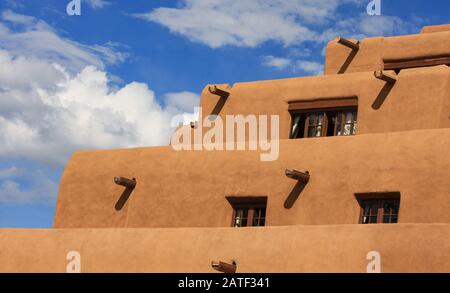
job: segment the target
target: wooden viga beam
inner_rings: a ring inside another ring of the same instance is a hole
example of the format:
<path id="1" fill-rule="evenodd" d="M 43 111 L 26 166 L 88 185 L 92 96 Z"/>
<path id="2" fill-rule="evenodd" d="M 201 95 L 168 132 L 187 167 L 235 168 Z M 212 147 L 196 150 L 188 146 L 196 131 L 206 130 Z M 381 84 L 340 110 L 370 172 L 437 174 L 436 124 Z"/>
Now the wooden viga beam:
<path id="1" fill-rule="evenodd" d="M 359 50 L 359 41 L 354 41 L 350 40 L 340 37 L 336 38 L 336 40 L 337 42 L 356 51 Z"/>
<path id="2" fill-rule="evenodd" d="M 310 179 L 310 175 L 308 171 L 302 172 L 298 171 L 294 169 L 286 169 L 285 171 L 285 175 L 289 178 L 297 180 L 306 184 L 309 180 Z"/>
<path id="3" fill-rule="evenodd" d="M 136 185 L 136 179 L 134 178 L 130 179 L 123 177 L 114 177 L 114 181 L 117 185 L 126 186 L 124 187 L 133 189 Z"/>
<path id="4" fill-rule="evenodd" d="M 227 98 L 230 94 L 230 91 L 224 87 L 219 86 L 215 85 L 211 85 L 213 86 L 209 86 L 209 90 L 211 94 L 217 95 L 223 98 Z"/>
<path id="5" fill-rule="evenodd" d="M 220 261 L 213 261 L 212 260 L 211 265 L 215 270 L 225 273 L 235 273 L 237 268 L 237 266 L 235 262 L 233 260 L 232 264 L 227 263 Z"/>
<path id="6" fill-rule="evenodd" d="M 377 70 L 379 71 L 375 71 L 374 74 L 376 78 L 392 84 L 396 82 L 397 80 L 397 75 L 393 72 L 389 72 L 381 70 Z"/>

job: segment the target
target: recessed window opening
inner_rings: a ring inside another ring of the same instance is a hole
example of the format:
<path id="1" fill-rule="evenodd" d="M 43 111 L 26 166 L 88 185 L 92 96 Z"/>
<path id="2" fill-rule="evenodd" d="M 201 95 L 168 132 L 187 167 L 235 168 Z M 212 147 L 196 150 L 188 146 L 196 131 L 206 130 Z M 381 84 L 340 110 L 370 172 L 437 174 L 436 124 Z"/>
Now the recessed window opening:
<path id="1" fill-rule="evenodd" d="M 227 198 L 233 209 L 232 218 L 232 222 L 231 226 L 236 227 L 261 226 L 265 226 L 266 222 L 266 217 L 267 197 L 246 197 L 232 196 Z"/>
<path id="2" fill-rule="evenodd" d="M 344 136 L 355 135 L 357 130 L 357 98 L 342 99 L 315 101 L 308 101 L 291 103 L 289 107 L 292 119 L 290 138 L 294 139 L 301 138 L 321 137 L 328 136 Z"/>
<path id="3" fill-rule="evenodd" d="M 359 224 L 391 224 L 398 223 L 398 220 L 400 208 L 400 192 L 390 192 L 388 193 L 366 193 L 356 194 L 357 199 L 360 206 L 360 215 Z"/>

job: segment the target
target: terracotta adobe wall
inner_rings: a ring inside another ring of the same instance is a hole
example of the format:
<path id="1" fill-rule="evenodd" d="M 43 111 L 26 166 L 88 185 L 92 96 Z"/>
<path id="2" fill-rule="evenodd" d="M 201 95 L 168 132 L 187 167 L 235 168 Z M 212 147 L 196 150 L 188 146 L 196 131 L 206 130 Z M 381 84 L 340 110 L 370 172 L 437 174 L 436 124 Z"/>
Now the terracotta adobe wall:
<path id="1" fill-rule="evenodd" d="M 229 227 L 231 220 L 231 207 L 224 198 L 231 195 L 248 196 L 268 196 L 267 225 L 319 224 L 351 224 L 357 222 L 359 210 L 354 194 L 360 192 L 400 191 L 402 196 L 400 222 L 415 223 L 450 222 L 449 214 L 443 208 L 429 214 L 430 206 L 442 206 L 448 193 L 448 170 L 450 157 L 448 149 L 450 121 L 450 68 L 445 65 L 402 70 L 393 86 L 375 78 L 373 64 L 384 60 L 441 55 L 447 52 L 450 32 L 440 31 L 426 34 L 386 38 L 370 38 L 363 41 L 359 50 L 351 64 L 355 69 L 346 72 L 366 70 L 347 74 L 240 83 L 233 85 L 226 100 L 211 94 L 206 86 L 202 93 L 200 105 L 204 115 L 217 114 L 223 118 L 227 115 L 280 115 L 280 158 L 273 162 L 260 162 L 259 153 L 250 151 L 228 152 L 175 152 L 169 147 L 100 151 L 84 151 L 75 153 L 66 168 L 61 183 L 54 225 L 59 227 Z M 290 102 L 349 97 L 358 97 L 358 128 L 356 137 L 336 137 L 313 139 L 289 140 L 291 118 L 288 108 Z M 288 209 L 282 205 L 293 191 L 295 184 L 284 176 L 285 168 L 309 170 L 313 177 L 293 207 Z M 121 210 L 114 209 L 124 188 L 112 182 L 115 176 L 135 177 L 139 183 Z M 327 71 L 335 66 L 342 55 L 342 45 L 330 44 L 327 50 Z"/>
<path id="2" fill-rule="evenodd" d="M 381 254 L 381 272 L 450 272 L 450 224 L 399 224 L 393 225 L 298 226 L 282 227 L 246 228 L 129 229 L 36 229 L 28 230 L 0 229 L 0 272 L 65 272 L 67 263 L 66 256 L 69 251 L 77 250 L 81 256 L 81 272 L 216 272 L 211 267 L 211 261 L 236 261 L 238 272 L 366 272 L 367 261 L 367 252 L 375 250 Z"/>
<path id="3" fill-rule="evenodd" d="M 277 80 L 237 83 L 230 88 L 231 95 L 225 100 L 211 94 L 206 86 L 202 93 L 200 104 L 204 115 L 217 114 L 223 118 L 227 115 L 280 115 L 280 158 L 272 162 L 261 162 L 258 152 L 246 151 L 228 152 L 176 152 L 168 147 L 76 152 L 66 167 L 60 187 L 54 227 L 225 227 L 231 224 L 231 207 L 224 197 L 232 195 L 243 196 L 268 196 L 267 225 L 323 224 L 357 224 L 359 209 L 354 194 L 360 192 L 400 191 L 401 197 L 400 223 L 450 223 L 450 215 L 447 211 L 448 186 L 450 123 L 450 67 L 443 65 L 402 70 L 393 86 L 375 78 L 373 72 L 384 59 L 409 58 L 414 55 L 431 56 L 447 53 L 450 32 L 441 31 L 427 34 L 387 38 L 371 38 L 364 40 L 347 72 L 367 70 L 363 72 Z M 313 139 L 288 140 L 292 120 L 288 108 L 290 102 L 349 97 L 358 97 L 358 129 L 355 137 L 333 137 Z M 284 208 L 286 199 L 292 197 L 295 183 L 283 175 L 286 168 L 311 171 L 311 180 L 291 208 Z M 137 178 L 137 186 L 120 211 L 114 208 L 122 194 L 124 188 L 113 183 L 114 176 Z M 339 52 L 343 46 L 330 43 L 327 52 L 327 70 L 336 67 L 346 53 Z M 403 50 L 405 54 L 397 55 Z"/>
<path id="4" fill-rule="evenodd" d="M 374 77 L 373 71 L 382 69 L 386 61 L 445 56 L 450 56 L 448 26 L 424 28 L 421 35 L 366 39 L 361 42 L 359 52 L 350 58 L 343 74 L 337 75 L 351 51 L 333 41 L 327 46 L 326 76 L 242 83 L 235 83 L 227 100 L 221 102 L 205 88 L 200 99 L 204 115 L 214 112 L 222 117 L 233 114 L 280 115 L 280 151 L 278 160 L 262 163 L 258 151 L 174 151 L 170 146 L 158 147 L 75 152 L 67 165 L 61 181 L 53 229 L 0 229 L 0 272 L 65 272 L 67 251 L 80 251 L 82 272 L 213 272 L 211 261 L 236 261 L 240 272 L 366 272 L 367 253 L 374 250 L 381 253 L 382 272 L 450 272 L 450 215 L 448 211 L 450 190 L 450 68 L 445 65 L 401 70 L 395 85 L 391 87 Z M 288 110 L 288 102 L 347 97 L 358 97 L 358 134 L 354 136 L 288 140 L 291 120 Z M 354 193 L 373 193 L 378 192 L 400 192 L 399 223 L 394 225 L 356 225 L 361 211 Z M 232 209 L 225 196 L 268 196 L 266 227 L 231 228 Z M 310 172 L 311 178 L 306 186 L 299 188 L 297 181 L 287 178 L 284 174 L 286 167 Z M 124 187 L 113 184 L 115 175 L 137 179 L 136 187 L 131 194 L 124 193 Z"/>
<path id="5" fill-rule="evenodd" d="M 280 153 L 278 161 L 261 162 L 258 151 L 174 151 L 169 147 L 162 147 L 76 152 L 66 167 L 61 181 L 54 225 L 57 228 L 90 227 L 226 227 L 231 225 L 232 209 L 225 197 L 230 195 L 247 196 L 268 196 L 267 225 L 324 224 L 357 224 L 359 215 L 359 207 L 354 194 L 362 192 L 384 192 L 397 191 L 401 193 L 400 223 L 450 223 L 448 210 L 450 155 L 450 128 L 392 133 L 280 141 Z M 113 182 L 114 176 L 135 177 L 138 181 L 135 189 L 122 209 L 118 211 L 114 208 L 124 189 Z M 285 168 L 294 168 L 300 171 L 308 170 L 311 174 L 310 181 L 299 195 L 295 190 L 296 181 L 285 177 Z M 296 199 L 290 208 L 284 207 L 288 200 Z"/>
<path id="6" fill-rule="evenodd" d="M 389 86 L 383 81 L 375 78 L 374 73 L 370 72 L 285 79 L 280 80 L 260 81 L 234 84 L 230 90 L 231 94 L 225 101 L 218 96 L 211 94 L 206 86 L 201 95 L 201 105 L 204 117 L 210 114 L 219 114 L 224 120 L 226 115 L 236 115 L 240 114 L 246 116 L 250 114 L 261 115 L 280 115 L 280 138 L 285 139 L 289 138 L 291 123 L 291 117 L 288 110 L 289 102 L 321 99 L 358 97 L 358 127 L 357 134 L 392 132 L 419 129 L 450 128 L 450 82 L 450 67 L 441 64 L 441 66 L 407 69 L 401 71 L 394 86 Z"/>
<path id="7" fill-rule="evenodd" d="M 380 70 L 384 68 L 384 63 L 389 62 L 442 57 L 450 57 L 450 31 L 435 27 L 431 28 L 424 28 L 424 33 L 420 34 L 390 37 L 379 37 L 367 38 L 360 41 L 360 47 L 358 51 L 354 51 L 350 48 L 342 45 L 334 40 L 330 41 L 327 46 L 326 51 L 325 74 L 347 73 Z"/>
<path id="8" fill-rule="evenodd" d="M 430 33 L 444 31 L 450 31 L 450 24 L 446 24 L 442 25 L 426 26 L 425 26 L 422 28 L 421 33 Z"/>

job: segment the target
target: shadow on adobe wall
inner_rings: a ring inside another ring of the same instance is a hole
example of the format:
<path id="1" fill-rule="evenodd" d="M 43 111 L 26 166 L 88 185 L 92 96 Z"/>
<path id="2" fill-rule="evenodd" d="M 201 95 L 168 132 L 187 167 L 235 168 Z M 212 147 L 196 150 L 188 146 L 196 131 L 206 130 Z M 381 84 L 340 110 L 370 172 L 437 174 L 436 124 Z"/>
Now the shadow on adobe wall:
<path id="1" fill-rule="evenodd" d="M 339 68 L 338 74 L 343 74 L 348 68 L 351 63 L 355 57 L 358 51 L 356 50 L 352 50 L 343 64 L 340 69 Z"/>
<path id="2" fill-rule="evenodd" d="M 372 108 L 376 110 L 378 110 L 384 102 L 387 97 L 390 93 L 395 84 L 393 83 L 386 83 L 382 89 L 381 90 L 377 97 L 374 101 L 372 105 Z"/>
<path id="3" fill-rule="evenodd" d="M 304 189 L 306 187 L 306 183 L 299 181 L 298 181 L 289 194 L 284 203 L 284 208 L 288 209 L 292 208 L 292 207 L 299 197 L 301 193 Z"/>
<path id="4" fill-rule="evenodd" d="M 218 115 L 222 109 L 227 99 L 226 97 L 220 97 L 220 98 L 211 113 L 212 116 L 209 117 L 210 121 L 213 121 L 215 117 L 212 115 Z"/>

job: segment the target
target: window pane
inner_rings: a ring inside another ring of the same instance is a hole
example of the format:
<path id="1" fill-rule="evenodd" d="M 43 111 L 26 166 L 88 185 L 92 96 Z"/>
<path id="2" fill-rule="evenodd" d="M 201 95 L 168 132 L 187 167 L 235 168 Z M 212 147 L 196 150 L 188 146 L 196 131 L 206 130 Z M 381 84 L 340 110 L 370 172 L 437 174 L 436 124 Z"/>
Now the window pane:
<path id="1" fill-rule="evenodd" d="M 316 128 L 313 126 L 312 126 L 308 128 L 308 137 L 313 137 L 315 136 L 315 132 Z"/>
<path id="2" fill-rule="evenodd" d="M 367 203 L 363 203 L 364 213 L 362 221 L 363 224 L 377 223 L 377 215 L 378 209 L 376 205 L 372 203 L 368 202 Z"/>
<path id="3" fill-rule="evenodd" d="M 346 136 L 351 134 L 351 126 L 353 125 L 349 124 L 346 124 L 344 127 L 344 134 L 342 134 Z"/>
<path id="4" fill-rule="evenodd" d="M 392 212 L 392 203 L 384 203 L 384 214 L 386 215 L 390 215 Z"/>
<path id="5" fill-rule="evenodd" d="M 353 112 L 346 112 L 346 122 L 347 124 L 351 124 L 353 121 Z"/>
<path id="6" fill-rule="evenodd" d="M 391 223 L 398 223 L 398 216 L 399 215 L 395 214 L 393 215 L 392 215 L 391 219 Z"/>
<path id="7" fill-rule="evenodd" d="M 377 223 L 377 216 L 371 216 L 370 218 L 370 222 L 368 223 L 373 224 Z"/>
<path id="8" fill-rule="evenodd" d="M 252 226 L 264 226 L 265 214 L 265 208 L 255 208 L 254 211 L 253 217 Z"/>
<path id="9" fill-rule="evenodd" d="M 364 210 L 364 215 L 366 216 L 370 216 L 371 212 L 371 206 L 367 205 L 365 205 Z"/>
<path id="10" fill-rule="evenodd" d="M 242 210 L 237 210 L 235 211 L 234 226 L 236 227 L 240 227 L 241 225 L 242 214 Z"/>
<path id="11" fill-rule="evenodd" d="M 362 209 L 361 224 L 381 223 L 397 223 L 398 219 L 398 215 L 400 204 L 400 200 L 397 198 L 391 198 L 383 197 L 385 198 L 362 200 L 360 202 Z M 377 216 L 379 213 L 383 214 L 379 217 Z"/>
<path id="12" fill-rule="evenodd" d="M 357 124 L 357 112 L 353 112 L 353 125 L 352 134 L 354 135 L 356 134 Z"/>
<path id="13" fill-rule="evenodd" d="M 252 226 L 258 226 L 259 224 L 260 213 L 260 209 L 255 208 L 253 212 Z"/>
<path id="14" fill-rule="evenodd" d="M 309 119 L 309 123 L 310 127 L 311 125 L 315 125 L 316 123 L 316 115 L 314 114 L 310 114 L 308 115 Z"/>
<path id="15" fill-rule="evenodd" d="M 342 113 L 337 113 L 336 116 L 336 131 L 335 135 L 340 136 L 342 135 L 342 129 L 341 131 L 342 125 L 342 115 L 343 117 Z"/>
<path id="16" fill-rule="evenodd" d="M 265 222 L 267 202 L 267 196 L 255 196 L 245 197 L 229 196 L 231 197 L 226 197 L 233 209 L 232 222 L 232 226 L 236 227 L 257 226 L 264 226 Z"/>
<path id="17" fill-rule="evenodd" d="M 291 138 L 296 138 L 298 134 L 300 127 L 300 120 L 301 116 L 299 115 L 294 117 L 293 122 L 291 134 Z"/>
<path id="18" fill-rule="evenodd" d="M 343 107 L 341 108 L 334 108 L 312 109 L 310 113 L 306 112 L 303 114 L 296 113 L 292 114 L 292 121 L 291 138 L 312 137 L 352 135 L 356 134 L 357 128 L 357 107 Z"/>
<path id="19" fill-rule="evenodd" d="M 399 204 L 397 203 L 396 202 L 393 206 L 393 212 L 394 214 L 398 214 L 399 210 Z"/>
<path id="20" fill-rule="evenodd" d="M 315 135 L 316 137 L 320 137 L 322 132 L 322 126 L 317 126 Z"/>
<path id="21" fill-rule="evenodd" d="M 322 125 L 323 119 L 323 113 L 322 113 L 318 115 L 318 123 L 316 124 Z"/>
<path id="22" fill-rule="evenodd" d="M 234 225 L 236 227 L 242 227 L 247 226 L 248 209 L 245 209 L 239 208 L 235 210 L 235 214 Z"/>
<path id="23" fill-rule="evenodd" d="M 242 221 L 241 223 L 241 218 L 240 216 L 236 216 L 234 220 L 234 227 L 241 227 Z"/>
<path id="24" fill-rule="evenodd" d="M 369 217 L 365 215 L 364 214 L 362 221 L 363 224 L 368 224 L 369 222 Z"/>

